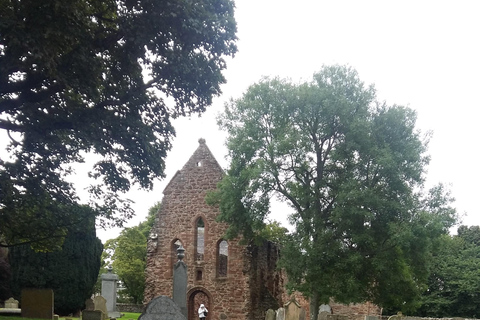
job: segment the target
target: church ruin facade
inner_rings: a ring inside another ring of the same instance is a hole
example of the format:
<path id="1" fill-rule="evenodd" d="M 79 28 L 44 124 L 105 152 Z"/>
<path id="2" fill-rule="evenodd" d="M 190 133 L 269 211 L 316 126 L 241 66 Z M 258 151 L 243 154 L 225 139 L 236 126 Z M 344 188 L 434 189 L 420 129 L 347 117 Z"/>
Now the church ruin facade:
<path id="1" fill-rule="evenodd" d="M 205 139 L 200 139 L 198 148 L 183 167 L 171 180 L 163 192 L 163 199 L 147 244 L 147 257 L 145 297 L 145 304 L 160 295 L 172 297 L 174 265 L 177 261 L 177 248 L 182 245 L 185 250 L 185 256 L 183 260 L 187 266 L 187 298 L 188 320 L 198 320 L 198 306 L 203 303 L 209 311 L 208 319 L 235 320 L 264 320 L 266 311 L 270 309 L 275 310 L 289 302 L 290 298 L 285 289 L 285 275 L 275 267 L 280 253 L 273 243 L 267 242 L 260 246 L 247 246 L 240 244 L 238 239 L 224 239 L 227 224 L 216 221 L 220 209 L 205 204 L 205 196 L 210 191 L 216 189 L 217 183 L 222 179 L 224 172 L 205 143 Z M 348 314 L 350 319 L 363 319 L 366 314 L 380 314 L 382 310 L 370 304 L 345 306 L 331 303 L 332 311 L 338 314 Z M 295 297 L 305 309 L 308 318 L 308 301 L 296 293 Z"/>
<path id="2" fill-rule="evenodd" d="M 147 244 L 147 258 L 145 300 L 147 302 L 159 295 L 172 296 L 173 286 L 173 268 L 177 258 L 177 249 L 181 244 L 185 250 L 185 261 L 188 269 L 187 298 L 188 320 L 198 319 L 197 310 L 201 303 L 205 304 L 209 312 L 208 319 L 264 319 L 265 311 L 270 308 L 275 309 L 281 306 L 285 296 L 283 279 L 276 267 L 278 251 L 273 244 L 267 242 L 262 246 L 247 246 L 239 244 L 239 240 L 228 240 L 223 238 L 228 225 L 215 221 L 219 213 L 218 208 L 207 205 L 204 200 L 207 192 L 215 189 L 218 182 L 222 179 L 224 172 L 203 140 L 199 139 L 199 146 L 181 170 L 176 173 L 163 192 L 164 196 Z"/>

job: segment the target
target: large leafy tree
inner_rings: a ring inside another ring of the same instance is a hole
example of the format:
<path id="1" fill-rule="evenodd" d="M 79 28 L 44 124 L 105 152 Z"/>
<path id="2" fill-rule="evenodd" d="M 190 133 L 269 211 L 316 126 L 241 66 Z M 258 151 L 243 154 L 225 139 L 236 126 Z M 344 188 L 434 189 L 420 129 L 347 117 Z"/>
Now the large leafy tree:
<path id="1" fill-rule="evenodd" d="M 445 234 L 433 257 L 433 268 L 429 278 L 427 290 L 423 293 L 421 300 L 422 304 L 417 313 L 419 315 L 429 317 L 456 317 L 477 318 L 480 314 L 480 273 L 479 269 L 480 261 L 480 226 L 460 226 L 456 235 L 450 236 Z"/>
<path id="2" fill-rule="evenodd" d="M 226 82 L 221 72 L 226 68 L 225 58 L 236 53 L 236 28 L 232 0 L 167 1 L 163 0 L 74 0 L 70 1 L 54 0 L 36 1 L 0 0 L 0 117 L 0 129 L 9 137 L 8 156 L 0 158 L 0 231 L 3 247 L 33 241 L 39 249 L 50 247 L 64 236 L 69 225 L 77 223 L 87 217 L 74 215 L 71 209 L 78 201 L 74 188 L 65 178 L 72 170 L 70 164 L 84 161 L 85 153 L 94 152 L 99 156 L 91 174 L 99 182 L 91 187 L 93 213 L 107 221 L 120 224 L 133 214 L 128 201 L 122 201 L 119 193 L 128 191 L 133 183 L 145 188 L 152 187 L 152 179 L 164 176 L 164 160 L 175 132 L 171 122 L 171 118 L 202 112 L 212 101 L 212 97 L 220 94 L 220 84 Z M 46 239 L 60 237 L 49 243 Z"/>
<path id="3" fill-rule="evenodd" d="M 407 108 L 377 103 L 373 86 L 365 86 L 353 68 L 341 66 L 325 66 L 316 74 L 311 82 L 296 84 L 280 79 L 265 79 L 251 86 L 242 97 L 227 104 L 225 112 L 219 119 L 220 127 L 229 133 L 227 144 L 231 161 L 228 173 L 219 185 L 219 190 L 209 198 L 210 203 L 218 203 L 221 211 L 220 220 L 230 223 L 229 236 L 235 236 L 240 232 L 245 240 L 250 240 L 262 234 L 265 219 L 269 211 L 271 198 L 276 197 L 288 203 L 293 210 L 289 218 L 295 228 L 282 248 L 283 265 L 288 275 L 290 289 L 298 290 L 310 298 L 312 314 L 310 318 L 315 319 L 319 303 L 328 303 L 330 297 L 340 302 L 372 301 L 384 307 L 391 306 L 403 311 L 413 307 L 428 275 L 429 260 L 433 239 L 446 232 L 454 220 L 455 210 L 449 207 L 450 199 L 441 185 L 424 196 L 420 193 L 423 185 L 423 174 L 429 158 L 425 155 L 426 141 L 415 128 L 415 112 Z"/>
<path id="4" fill-rule="evenodd" d="M 66 315 L 83 310 L 85 301 L 92 295 L 94 286 L 100 267 L 100 259 L 102 251 L 102 243 L 96 236 L 94 219 L 90 219 L 81 225 L 70 228 L 60 250 L 49 252 L 36 252 L 27 244 L 13 247 L 9 249 L 9 261 L 11 265 L 11 290 L 16 298 L 20 300 L 22 288 L 45 288 L 54 290 L 55 298 L 54 310 L 57 314 Z"/>
<path id="5" fill-rule="evenodd" d="M 145 279 L 146 257 L 147 239 L 153 224 L 161 203 L 158 202 L 150 208 L 146 220 L 136 226 L 128 228 L 124 228 L 121 233 L 117 238 L 108 240 L 105 244 L 104 251 L 102 255 L 104 262 L 110 262 L 114 272 L 118 275 L 124 286 L 123 294 L 128 297 L 129 302 L 140 304 L 143 302 L 143 298 L 145 285 Z"/>

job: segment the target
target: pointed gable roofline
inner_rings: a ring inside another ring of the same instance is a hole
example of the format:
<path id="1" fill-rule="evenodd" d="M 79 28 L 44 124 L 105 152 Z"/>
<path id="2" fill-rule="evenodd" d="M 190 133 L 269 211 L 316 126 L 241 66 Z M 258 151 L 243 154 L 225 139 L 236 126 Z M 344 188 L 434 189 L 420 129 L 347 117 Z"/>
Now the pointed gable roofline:
<path id="1" fill-rule="evenodd" d="M 204 138 L 198 139 L 199 145 L 192 155 L 182 168 L 182 169 L 177 171 L 173 177 L 169 182 L 163 191 L 163 194 L 167 193 L 172 186 L 182 179 L 182 176 L 186 176 L 190 174 L 195 174 L 195 170 L 201 167 L 204 167 L 210 171 L 216 172 L 218 176 L 223 176 L 224 172 L 219 164 L 208 147 Z"/>

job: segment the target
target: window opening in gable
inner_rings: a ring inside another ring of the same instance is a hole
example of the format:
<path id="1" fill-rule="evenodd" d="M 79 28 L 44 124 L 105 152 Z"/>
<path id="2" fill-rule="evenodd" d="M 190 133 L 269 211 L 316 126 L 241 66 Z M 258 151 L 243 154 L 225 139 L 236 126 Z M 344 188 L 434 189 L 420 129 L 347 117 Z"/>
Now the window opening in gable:
<path id="1" fill-rule="evenodd" d="M 218 247 L 218 255 L 217 253 L 218 260 L 218 276 L 221 277 L 226 277 L 227 275 L 228 259 L 228 242 L 225 240 L 223 240 L 219 242 Z"/>
<path id="2" fill-rule="evenodd" d="M 196 275 L 196 279 L 197 281 L 201 281 L 203 279 L 203 275 L 202 270 L 197 270 Z"/>
<path id="3" fill-rule="evenodd" d="M 204 253 L 205 247 L 204 249 L 205 243 L 205 228 L 204 221 L 200 217 L 197 221 L 196 228 L 196 253 L 195 257 L 196 261 L 203 261 L 204 259 Z"/>

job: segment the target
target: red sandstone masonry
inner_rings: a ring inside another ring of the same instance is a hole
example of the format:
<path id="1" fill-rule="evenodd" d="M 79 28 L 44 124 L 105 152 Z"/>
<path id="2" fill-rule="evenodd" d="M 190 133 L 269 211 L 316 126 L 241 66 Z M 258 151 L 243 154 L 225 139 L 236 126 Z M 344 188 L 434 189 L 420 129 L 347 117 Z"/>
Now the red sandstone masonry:
<path id="1" fill-rule="evenodd" d="M 161 208 L 158 213 L 147 244 L 146 287 L 144 305 L 159 294 L 172 297 L 173 285 L 172 263 L 176 261 L 172 256 L 172 246 L 175 240 L 180 240 L 186 250 L 184 260 L 188 269 L 187 302 L 189 310 L 189 320 L 197 320 L 196 308 L 202 299 L 208 299 L 209 319 L 240 320 L 263 320 L 267 309 L 277 309 L 292 298 L 285 291 L 285 275 L 275 269 L 279 254 L 278 250 L 272 243 L 266 242 L 260 247 L 239 245 L 239 240 L 228 240 L 228 268 L 226 277 L 217 277 L 217 244 L 223 237 L 228 225 L 216 221 L 219 210 L 206 204 L 204 199 L 209 190 L 214 190 L 224 173 L 206 145 L 204 139 L 199 139 L 200 145 L 182 169 L 176 173 L 164 190 Z M 337 314 L 349 314 L 349 320 L 356 320 L 357 315 L 379 315 L 381 311 L 373 309 L 372 305 L 359 305 L 343 306 L 331 303 L 333 312 Z M 205 224 L 204 242 L 205 251 L 203 261 L 194 261 L 196 221 L 201 216 Z M 293 297 L 306 309 L 307 319 L 309 318 L 309 308 L 308 301 L 296 292 Z M 196 271 L 202 271 L 202 281 L 195 280 Z"/>

